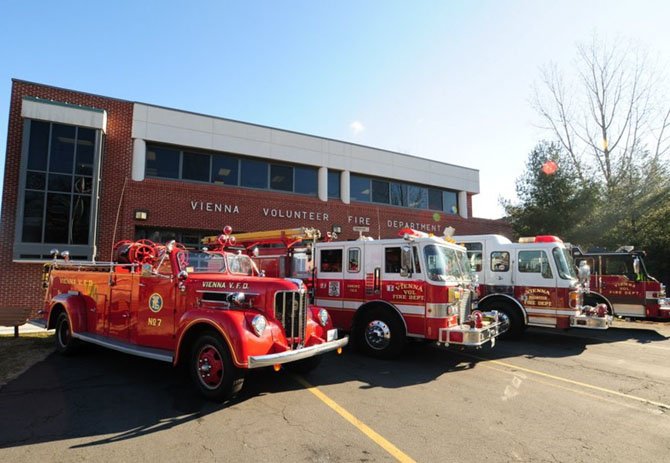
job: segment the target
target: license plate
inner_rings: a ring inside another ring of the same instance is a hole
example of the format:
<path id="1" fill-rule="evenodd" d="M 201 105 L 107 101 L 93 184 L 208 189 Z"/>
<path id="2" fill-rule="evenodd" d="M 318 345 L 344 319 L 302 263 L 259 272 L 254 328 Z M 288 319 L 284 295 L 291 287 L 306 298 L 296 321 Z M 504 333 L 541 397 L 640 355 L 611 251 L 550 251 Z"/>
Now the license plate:
<path id="1" fill-rule="evenodd" d="M 328 342 L 332 341 L 337 340 L 338 334 L 338 330 L 336 329 L 331 329 L 327 331 L 327 340 Z"/>

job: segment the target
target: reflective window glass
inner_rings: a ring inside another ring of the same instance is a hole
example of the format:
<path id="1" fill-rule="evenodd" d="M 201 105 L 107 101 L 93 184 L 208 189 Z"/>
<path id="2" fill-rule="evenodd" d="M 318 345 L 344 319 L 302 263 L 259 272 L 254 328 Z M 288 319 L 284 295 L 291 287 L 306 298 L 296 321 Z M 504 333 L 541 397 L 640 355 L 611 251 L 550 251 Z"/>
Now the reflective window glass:
<path id="1" fill-rule="evenodd" d="M 294 167 L 295 179 L 294 191 L 297 193 L 311 195 L 316 195 L 318 190 L 317 169 L 310 167 L 302 167 Z"/>
<path id="2" fill-rule="evenodd" d="M 385 181 L 375 180 L 371 180 L 372 192 L 372 201 L 374 202 L 388 204 L 389 202 L 389 182 Z"/>
<path id="3" fill-rule="evenodd" d="M 293 191 L 293 168 L 289 166 L 279 165 L 270 165 L 270 189 L 291 192 Z"/>
<path id="4" fill-rule="evenodd" d="M 436 210 L 441 211 L 443 210 L 443 204 L 442 191 L 434 188 L 428 188 L 428 208 L 432 210 Z"/>
<path id="5" fill-rule="evenodd" d="M 83 128 L 79 127 L 77 133 L 76 161 L 75 170 L 75 174 L 91 176 L 93 175 L 94 152 L 95 142 L 95 129 Z"/>
<path id="6" fill-rule="evenodd" d="M 210 156 L 206 154 L 184 152 L 182 156 L 182 179 L 206 182 L 209 182 L 210 178 Z"/>
<path id="7" fill-rule="evenodd" d="M 238 185 L 239 160 L 232 157 L 221 155 L 214 155 L 212 161 L 212 182 L 216 184 L 231 185 Z"/>
<path id="8" fill-rule="evenodd" d="M 369 178 L 353 174 L 351 174 L 350 179 L 350 194 L 351 200 L 370 202 L 370 180 Z"/>
<path id="9" fill-rule="evenodd" d="M 329 170 L 328 171 L 328 197 L 331 198 L 340 199 L 341 195 L 340 191 L 341 173 L 340 171 Z"/>
<path id="10" fill-rule="evenodd" d="M 443 211 L 452 214 L 458 214 L 458 208 L 457 193 L 450 191 L 443 191 Z"/>
<path id="11" fill-rule="evenodd" d="M 49 162 L 49 172 L 69 173 L 73 173 L 73 165 L 75 146 L 75 127 L 58 124 L 53 124 L 52 131 Z"/>
<path id="12" fill-rule="evenodd" d="M 179 170 L 179 160 L 180 154 L 179 150 L 170 148 L 154 146 L 147 147 L 146 164 L 146 175 L 150 177 L 173 178 L 178 178 Z"/>
<path id="13" fill-rule="evenodd" d="M 398 183 L 390 183 L 390 204 L 398 206 L 408 206 L 407 195 L 407 185 Z"/>
<path id="14" fill-rule="evenodd" d="M 426 188 L 418 186 L 412 185 L 408 185 L 407 191 L 408 201 L 408 207 L 412 208 L 425 209 L 428 207 L 428 193 Z"/>
<path id="15" fill-rule="evenodd" d="M 268 166 L 267 162 L 250 159 L 241 159 L 241 185 L 245 187 L 268 189 Z"/>
<path id="16" fill-rule="evenodd" d="M 39 121 L 30 121 L 30 134 L 28 152 L 28 169 L 32 170 L 45 171 L 47 170 L 47 160 L 49 143 L 50 123 Z"/>

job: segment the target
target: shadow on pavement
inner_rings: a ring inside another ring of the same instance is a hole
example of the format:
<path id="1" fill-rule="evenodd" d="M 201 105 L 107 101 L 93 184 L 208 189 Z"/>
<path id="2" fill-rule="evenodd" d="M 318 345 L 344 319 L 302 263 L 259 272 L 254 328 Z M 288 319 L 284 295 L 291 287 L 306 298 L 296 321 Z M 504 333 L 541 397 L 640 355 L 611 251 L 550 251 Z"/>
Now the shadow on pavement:
<path id="1" fill-rule="evenodd" d="M 265 370 L 253 371 L 247 375 L 244 387 L 236 399 L 224 404 L 211 403 L 200 398 L 187 377 L 165 363 L 139 358 L 88 345 L 80 354 L 68 358 L 53 354 L 1 389 L 0 398 L 0 449 L 67 439 L 92 439 L 71 448 L 89 447 L 136 438 L 179 426 L 263 395 L 280 393 L 305 388 L 290 374 Z M 359 355 L 349 346 L 341 356 L 327 354 L 318 368 L 303 377 L 313 386 L 325 386 L 357 381 L 361 390 L 380 388 L 401 388 L 433 381 L 442 375 L 476 368 L 479 359 L 498 359 L 521 356 L 530 357 L 559 358 L 579 355 L 591 344 L 626 342 L 633 340 L 642 344 L 664 341 L 669 338 L 649 329 L 614 328 L 604 332 L 570 331 L 566 333 L 530 328 L 519 341 L 498 342 L 493 349 L 464 350 L 477 356 L 458 355 L 458 349 L 437 348 L 427 343 L 409 342 L 400 358 L 393 360 L 379 360 Z"/>

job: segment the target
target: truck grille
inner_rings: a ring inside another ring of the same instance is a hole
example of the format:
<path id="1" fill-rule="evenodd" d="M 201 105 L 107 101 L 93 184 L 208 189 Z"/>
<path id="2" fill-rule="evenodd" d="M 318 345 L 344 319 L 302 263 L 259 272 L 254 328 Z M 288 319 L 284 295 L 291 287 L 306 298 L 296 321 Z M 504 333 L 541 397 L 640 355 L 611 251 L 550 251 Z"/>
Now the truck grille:
<path id="1" fill-rule="evenodd" d="M 292 292 L 286 291 L 284 292 L 278 292 L 275 297 L 275 317 L 281 324 L 284 329 L 289 345 L 293 349 L 301 347 L 305 339 L 306 323 L 306 313 L 307 307 L 306 300 L 306 296 L 304 292 Z"/>

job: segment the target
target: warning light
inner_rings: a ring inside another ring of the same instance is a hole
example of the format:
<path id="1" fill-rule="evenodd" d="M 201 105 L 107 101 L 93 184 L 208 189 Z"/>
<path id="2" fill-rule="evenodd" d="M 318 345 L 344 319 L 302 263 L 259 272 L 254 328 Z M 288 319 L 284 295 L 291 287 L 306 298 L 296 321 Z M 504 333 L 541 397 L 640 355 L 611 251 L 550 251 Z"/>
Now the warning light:
<path id="1" fill-rule="evenodd" d="M 274 367 L 273 368 L 275 372 L 279 372 L 281 369 L 281 364 L 276 364 L 272 366 Z"/>

